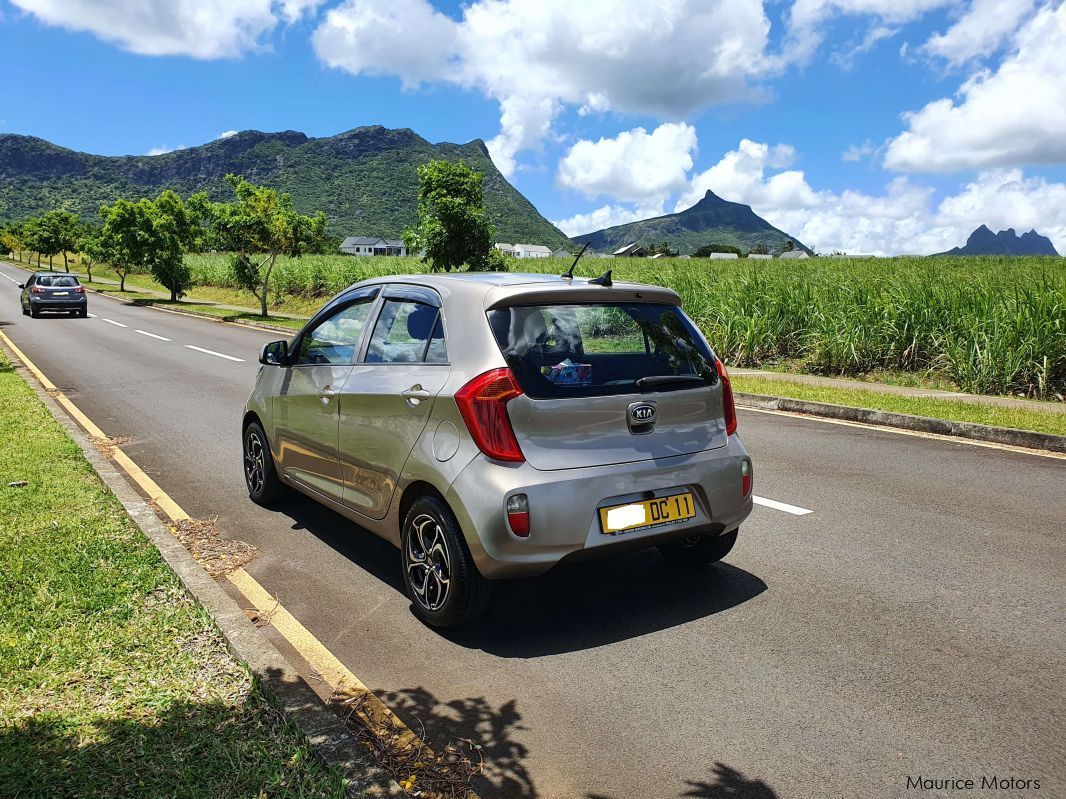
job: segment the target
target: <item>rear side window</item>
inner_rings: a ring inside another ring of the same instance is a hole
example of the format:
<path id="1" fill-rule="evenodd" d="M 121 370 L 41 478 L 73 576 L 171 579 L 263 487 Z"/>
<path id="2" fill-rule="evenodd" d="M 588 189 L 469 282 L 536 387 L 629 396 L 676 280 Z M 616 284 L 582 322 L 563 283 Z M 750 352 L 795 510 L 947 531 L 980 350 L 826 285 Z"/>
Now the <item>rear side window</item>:
<path id="1" fill-rule="evenodd" d="M 387 299 L 382 306 L 366 355 L 366 363 L 431 363 L 442 364 L 448 362 L 441 315 L 437 307 L 411 300 L 401 299 Z"/>
<path id="2" fill-rule="evenodd" d="M 78 286 L 79 282 L 74 276 L 68 275 L 43 275 L 37 277 L 36 285 L 58 288 L 70 288 Z"/>
<path id="3" fill-rule="evenodd" d="M 541 399 L 639 393 L 638 380 L 647 377 L 685 376 L 702 378 L 704 386 L 718 381 L 713 356 L 691 322 L 677 306 L 645 303 L 593 303 L 512 307 L 489 311 L 490 328 L 505 358 L 527 396 Z M 691 388 L 700 383 L 692 381 L 657 385 L 656 390 Z"/>

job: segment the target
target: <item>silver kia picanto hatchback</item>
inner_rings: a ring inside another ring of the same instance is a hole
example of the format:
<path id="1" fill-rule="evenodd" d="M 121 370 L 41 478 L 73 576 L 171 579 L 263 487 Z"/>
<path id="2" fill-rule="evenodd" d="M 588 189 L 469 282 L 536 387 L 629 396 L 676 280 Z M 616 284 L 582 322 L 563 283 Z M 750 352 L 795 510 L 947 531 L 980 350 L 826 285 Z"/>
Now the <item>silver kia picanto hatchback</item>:
<path id="1" fill-rule="evenodd" d="M 486 608 L 492 579 L 541 574 L 563 560 L 606 553 L 623 546 L 655 546 L 681 567 L 716 562 L 729 552 L 752 505 L 752 464 L 740 438 L 728 374 L 670 289 L 646 285 L 533 274 L 464 273 L 383 277 L 358 283 L 331 300 L 292 340 L 267 343 L 243 420 L 244 467 L 251 500 L 268 506 L 293 487 L 395 544 L 400 548 L 404 583 L 418 617 L 443 628 L 470 622 Z"/>

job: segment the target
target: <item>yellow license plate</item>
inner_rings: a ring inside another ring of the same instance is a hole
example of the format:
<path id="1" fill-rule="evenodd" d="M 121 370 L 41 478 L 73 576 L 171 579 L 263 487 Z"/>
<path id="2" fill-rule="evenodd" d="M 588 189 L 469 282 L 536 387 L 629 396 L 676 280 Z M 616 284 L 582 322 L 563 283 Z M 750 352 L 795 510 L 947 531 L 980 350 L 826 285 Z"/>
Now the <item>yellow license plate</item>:
<path id="1" fill-rule="evenodd" d="M 696 506 L 691 493 L 686 492 L 674 495 L 600 509 L 601 529 L 604 534 L 614 534 L 620 532 L 651 528 L 687 520 L 696 515 Z"/>

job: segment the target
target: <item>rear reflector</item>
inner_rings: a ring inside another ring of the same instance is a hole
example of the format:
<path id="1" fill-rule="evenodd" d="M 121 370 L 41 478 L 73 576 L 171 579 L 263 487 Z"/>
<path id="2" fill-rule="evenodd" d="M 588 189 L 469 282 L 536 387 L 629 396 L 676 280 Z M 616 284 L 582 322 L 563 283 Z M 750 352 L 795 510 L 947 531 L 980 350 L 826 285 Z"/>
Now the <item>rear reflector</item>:
<path id="1" fill-rule="evenodd" d="M 723 386 L 723 414 L 726 426 L 726 431 L 727 435 L 733 435 L 737 429 L 737 419 L 736 412 L 731 384 L 726 368 L 720 359 L 716 355 L 715 360 L 716 367 Z"/>
<path id="2" fill-rule="evenodd" d="M 742 497 L 747 497 L 752 491 L 753 480 L 751 463 L 745 459 L 742 463 Z"/>
<path id="3" fill-rule="evenodd" d="M 529 536 L 530 525 L 528 496 L 524 494 L 516 494 L 507 498 L 506 509 L 507 520 L 511 530 L 516 536 L 525 538 Z"/>
<path id="4" fill-rule="evenodd" d="M 496 460 L 511 462 L 524 462 L 524 458 L 516 438 L 506 410 L 507 402 L 523 394 L 509 368 L 502 368 L 489 371 L 473 379 L 455 394 L 456 404 L 476 445 L 487 456 Z"/>

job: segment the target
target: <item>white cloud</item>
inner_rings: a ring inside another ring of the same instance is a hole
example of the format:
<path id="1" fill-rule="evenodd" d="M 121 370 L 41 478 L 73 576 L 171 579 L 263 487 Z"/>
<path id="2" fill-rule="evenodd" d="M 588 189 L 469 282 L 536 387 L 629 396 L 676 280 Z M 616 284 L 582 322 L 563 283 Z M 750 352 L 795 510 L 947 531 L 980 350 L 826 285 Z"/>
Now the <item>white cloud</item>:
<path id="1" fill-rule="evenodd" d="M 264 39 L 281 21 L 292 22 L 316 7 L 323 0 L 286 0 L 280 3 L 269 0 L 227 0 L 221 3 L 210 0 L 10 0 L 14 4 L 48 24 L 91 33 L 106 41 L 113 42 L 134 53 L 154 56 L 181 55 L 204 59 L 233 57 L 262 48 Z"/>
<path id="2" fill-rule="evenodd" d="M 945 171 L 1025 164 L 1062 163 L 1066 158 L 1066 59 L 1066 3 L 1054 8 L 1043 8 L 1017 34 L 1012 51 L 994 72 L 985 69 L 972 76 L 960 89 L 957 101 L 945 97 L 904 116 L 908 129 L 888 143 L 884 165 L 898 171 Z"/>
<path id="3" fill-rule="evenodd" d="M 237 135 L 238 131 L 236 130 L 228 130 L 224 131 L 218 135 L 217 139 L 225 139 Z"/>
<path id="4" fill-rule="evenodd" d="M 743 139 L 737 149 L 725 154 L 717 164 L 692 178 L 689 191 L 678 201 L 675 211 L 689 206 L 709 188 L 724 199 L 747 204 L 770 223 L 823 252 L 840 250 L 855 253 L 890 254 L 939 252 L 964 243 L 970 232 L 983 223 L 996 230 L 1014 226 L 1019 232 L 1033 228 L 1050 237 L 1060 251 L 1066 251 L 1066 184 L 1050 183 L 1041 178 L 1025 178 L 1020 170 L 989 170 L 980 173 L 958 193 L 934 204 L 934 190 L 901 176 L 890 181 L 881 195 L 848 190 L 838 193 L 811 188 L 803 172 L 789 168 L 795 153 L 788 145 L 772 146 Z"/>
<path id="5" fill-rule="evenodd" d="M 860 145 L 851 144 L 842 154 L 842 160 L 852 162 L 857 162 L 869 157 L 875 153 L 877 149 L 870 140 L 866 140 Z"/>
<path id="6" fill-rule="evenodd" d="M 166 145 L 152 148 L 145 154 L 152 156 L 161 155 L 179 150 L 186 149 L 185 145 L 170 146 Z"/>
<path id="7" fill-rule="evenodd" d="M 640 206 L 633 208 L 608 204 L 586 214 L 577 214 L 571 217 L 553 222 L 553 224 L 569 236 L 575 236 L 618 225 L 663 215 L 665 211 L 661 205 Z"/>
<path id="8" fill-rule="evenodd" d="M 612 139 L 602 138 L 597 141 L 583 140 L 576 142 L 559 162 L 557 178 L 559 185 L 579 191 L 588 197 L 606 196 L 619 200 L 637 202 L 661 201 L 673 191 L 685 183 L 687 174 L 693 167 L 693 155 L 697 145 L 696 129 L 685 123 L 664 123 L 650 133 L 641 127 L 622 132 Z"/>
<path id="9" fill-rule="evenodd" d="M 933 34 L 922 47 L 924 53 L 942 58 L 955 66 L 975 58 L 986 56 L 998 49 L 1018 27 L 1033 9 L 1036 0 L 973 0 L 969 8 L 946 32 Z"/>
<path id="10" fill-rule="evenodd" d="M 325 64 L 357 74 L 397 75 L 409 88 L 423 82 L 446 82 L 481 92 L 501 104 L 501 130 L 488 144 L 495 161 L 506 175 L 514 171 L 516 154 L 540 146 L 563 107 L 572 106 L 585 113 L 616 112 L 648 114 L 673 120 L 718 103 L 762 96 L 749 85 L 773 67 L 765 52 L 770 24 L 760 0 L 683 0 L 637 5 L 623 0 L 477 0 L 464 8 L 462 19 L 456 22 L 436 11 L 426 0 L 347 0 L 329 12 L 314 34 L 315 51 Z M 391 24 L 401 13 L 403 24 Z"/>

